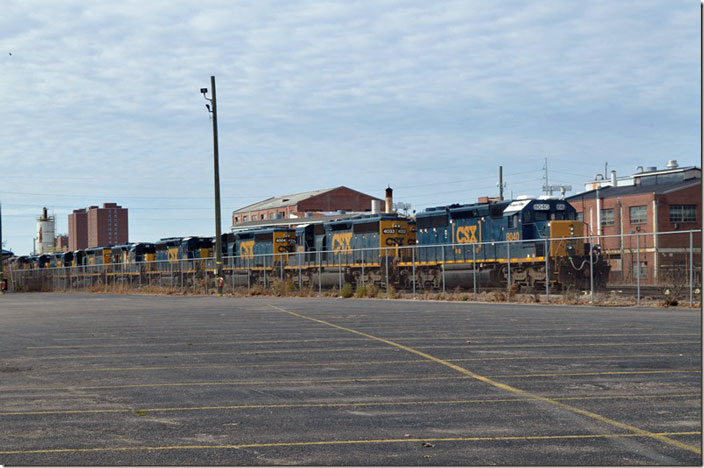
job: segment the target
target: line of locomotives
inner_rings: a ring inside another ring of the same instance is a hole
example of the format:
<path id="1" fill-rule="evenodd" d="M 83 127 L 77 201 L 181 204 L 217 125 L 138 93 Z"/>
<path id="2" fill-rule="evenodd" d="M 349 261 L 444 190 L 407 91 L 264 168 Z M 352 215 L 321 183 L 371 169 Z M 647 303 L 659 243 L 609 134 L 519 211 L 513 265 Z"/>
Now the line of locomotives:
<path id="1" fill-rule="evenodd" d="M 429 290 L 515 285 L 521 289 L 544 289 L 547 280 L 553 288 L 589 288 L 591 270 L 595 287 L 604 287 L 610 269 L 598 246 L 592 246 L 583 240 L 584 222 L 577 220 L 576 210 L 564 200 L 548 199 L 525 199 L 484 204 L 451 205 L 427 209 L 411 218 L 392 213 L 370 214 L 318 223 L 301 224 L 295 228 L 275 226 L 253 228 L 222 234 L 224 283 L 238 286 L 261 284 L 278 277 L 306 286 L 331 286 L 343 283 L 385 286 L 387 281 L 398 289 L 419 288 Z M 83 273 L 104 276 L 108 273 L 142 275 L 183 275 L 183 266 L 196 280 L 214 272 L 214 242 L 212 237 L 164 238 L 156 243 L 140 243 L 37 256 L 15 258 L 14 269 L 64 268 L 84 266 Z"/>

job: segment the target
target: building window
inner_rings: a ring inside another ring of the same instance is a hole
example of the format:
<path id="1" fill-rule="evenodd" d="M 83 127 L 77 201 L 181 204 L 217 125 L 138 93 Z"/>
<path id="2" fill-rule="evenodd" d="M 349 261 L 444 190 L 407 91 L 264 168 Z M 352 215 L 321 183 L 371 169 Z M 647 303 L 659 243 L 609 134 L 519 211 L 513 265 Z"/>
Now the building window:
<path id="1" fill-rule="evenodd" d="M 584 221 L 584 213 L 582 212 L 578 212 L 577 215 L 576 219 L 579 221 Z"/>
<path id="2" fill-rule="evenodd" d="M 669 217 L 670 223 L 691 222 L 696 222 L 696 205 L 670 205 Z"/>
<path id="3" fill-rule="evenodd" d="M 248 220 L 248 216 L 244 215 L 246 216 L 243 216 L 243 222 L 247 222 Z"/>
<path id="4" fill-rule="evenodd" d="M 612 209 L 604 209 L 606 210 L 601 210 L 601 225 L 604 226 L 609 226 L 614 225 L 614 210 Z"/>
<path id="5" fill-rule="evenodd" d="M 629 208 L 630 214 L 630 224 L 645 224 L 647 220 L 647 206 L 634 206 Z"/>
<path id="6" fill-rule="evenodd" d="M 647 266 L 647 262 L 640 262 L 640 278 L 643 279 L 647 279 L 648 275 Z M 632 272 L 633 278 L 637 278 L 639 273 L 638 268 L 638 263 L 633 261 L 632 266 Z"/>
<path id="7" fill-rule="evenodd" d="M 239 217 L 235 217 L 234 220 L 235 223 L 238 223 L 239 221 Z"/>

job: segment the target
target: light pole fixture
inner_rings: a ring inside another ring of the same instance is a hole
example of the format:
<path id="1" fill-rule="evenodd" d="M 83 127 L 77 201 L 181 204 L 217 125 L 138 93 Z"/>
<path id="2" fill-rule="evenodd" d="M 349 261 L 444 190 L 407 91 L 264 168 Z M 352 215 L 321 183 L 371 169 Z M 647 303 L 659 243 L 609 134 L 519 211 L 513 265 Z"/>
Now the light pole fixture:
<path id="1" fill-rule="evenodd" d="M 201 88 L 200 91 L 205 99 L 211 103 L 205 105 L 212 117 L 214 158 L 214 186 L 215 208 L 215 248 L 216 266 L 215 271 L 218 296 L 221 296 L 223 292 L 222 261 L 221 232 L 220 188 L 219 179 L 219 164 L 218 141 L 217 118 L 216 90 L 215 81 L 215 77 L 211 75 L 211 94 L 212 98 L 207 98 L 208 88 Z"/>

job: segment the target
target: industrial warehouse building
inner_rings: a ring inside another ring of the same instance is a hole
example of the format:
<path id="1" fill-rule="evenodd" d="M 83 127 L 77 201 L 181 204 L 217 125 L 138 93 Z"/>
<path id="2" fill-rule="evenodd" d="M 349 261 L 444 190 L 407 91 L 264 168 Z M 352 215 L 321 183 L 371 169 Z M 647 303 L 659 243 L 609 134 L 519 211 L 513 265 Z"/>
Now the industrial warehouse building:
<path id="1" fill-rule="evenodd" d="M 274 220 L 292 218 L 300 218 L 314 214 L 321 214 L 344 211 L 359 212 L 371 211 L 372 200 L 381 203 L 379 199 L 343 186 L 338 187 L 270 198 L 241 208 L 233 212 L 232 217 L 233 227 L 239 224 L 262 220 Z"/>
<path id="2" fill-rule="evenodd" d="M 600 238 L 600 244 L 611 265 L 610 282 L 633 284 L 639 271 L 642 284 L 664 284 L 688 277 L 690 241 L 694 249 L 695 276 L 701 277 L 701 233 L 682 233 L 662 235 L 643 235 L 638 238 L 629 234 L 649 234 L 661 232 L 700 230 L 702 226 L 702 198 L 701 169 L 694 167 L 677 168 L 676 161 L 670 161 L 667 169 L 657 170 L 654 166 L 626 178 L 617 179 L 613 170 L 611 179 L 590 183 L 595 189 L 566 198 L 577 210 L 579 218 L 585 222 L 586 236 L 613 236 Z"/>

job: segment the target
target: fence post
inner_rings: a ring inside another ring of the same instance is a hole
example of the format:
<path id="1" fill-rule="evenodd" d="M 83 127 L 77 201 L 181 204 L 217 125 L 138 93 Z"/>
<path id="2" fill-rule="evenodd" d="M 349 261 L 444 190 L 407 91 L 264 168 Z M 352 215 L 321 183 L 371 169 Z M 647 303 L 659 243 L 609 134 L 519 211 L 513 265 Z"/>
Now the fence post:
<path id="1" fill-rule="evenodd" d="M 322 284 L 321 280 L 322 274 L 322 257 L 321 252 L 318 252 L 318 270 L 319 295 L 322 295 Z"/>
<path id="2" fill-rule="evenodd" d="M 416 248 L 414 245 L 411 249 L 412 255 L 412 274 L 413 272 L 412 281 L 413 295 L 415 299 L 416 293 L 416 273 L 415 256 L 415 252 Z"/>
<path id="3" fill-rule="evenodd" d="M 442 263 L 442 290 L 444 294 L 446 290 L 445 265 L 445 248 L 444 245 L 441 249 L 442 257 L 441 255 Z"/>
<path id="4" fill-rule="evenodd" d="M 549 260 L 548 243 L 546 238 L 544 241 L 545 269 L 545 275 L 546 297 L 546 301 L 550 302 L 549 301 L 550 299 L 549 292 L 549 280 L 550 282 L 549 273 Z"/>
<path id="5" fill-rule="evenodd" d="M 640 236 L 636 234 L 637 254 L 636 270 L 637 282 L 637 305 L 640 306 L 640 278 L 641 274 L 640 267 Z"/>
<path id="6" fill-rule="evenodd" d="M 473 289 L 475 298 L 476 300 L 477 292 L 477 284 L 476 257 L 476 249 L 473 245 L 471 246 L 472 250 L 473 274 Z"/>
<path id="7" fill-rule="evenodd" d="M 590 238 L 591 242 L 590 243 L 589 261 L 590 271 L 590 303 L 593 303 L 594 297 L 593 273 L 593 255 L 594 247 L 593 238 Z"/>
<path id="8" fill-rule="evenodd" d="M 689 237 L 689 302 L 691 307 L 693 304 L 693 277 L 694 279 L 693 270 L 694 266 L 693 261 L 693 234 L 690 230 Z"/>
<path id="9" fill-rule="evenodd" d="M 338 264 L 339 284 L 339 291 L 341 295 L 342 285 L 342 278 L 341 259 L 341 252 L 338 252 Z"/>
<path id="10" fill-rule="evenodd" d="M 362 287 L 364 287 L 365 283 L 365 269 L 364 254 L 364 250 L 362 247 L 361 252 L 361 257 L 362 269 L 361 273 L 362 277 Z"/>
<path id="11" fill-rule="evenodd" d="M 385 263 L 386 283 L 386 291 L 388 297 L 389 287 L 389 269 L 388 265 L 389 261 L 389 251 L 387 247 L 385 250 Z"/>
<path id="12" fill-rule="evenodd" d="M 508 282 L 507 286 L 510 292 L 511 282 L 511 266 L 510 245 L 510 241 L 506 241 L 507 249 L 507 255 L 508 269 L 507 267 L 508 275 Z"/>
<path id="13" fill-rule="evenodd" d="M 299 291 L 301 290 L 302 286 L 302 263 L 301 254 L 304 252 L 297 252 L 298 258 L 298 275 Z"/>
<path id="14" fill-rule="evenodd" d="M 251 274 L 250 263 L 250 259 L 251 258 L 247 257 L 247 286 L 248 294 L 250 291 L 250 282 L 251 282 L 250 278 Z"/>

